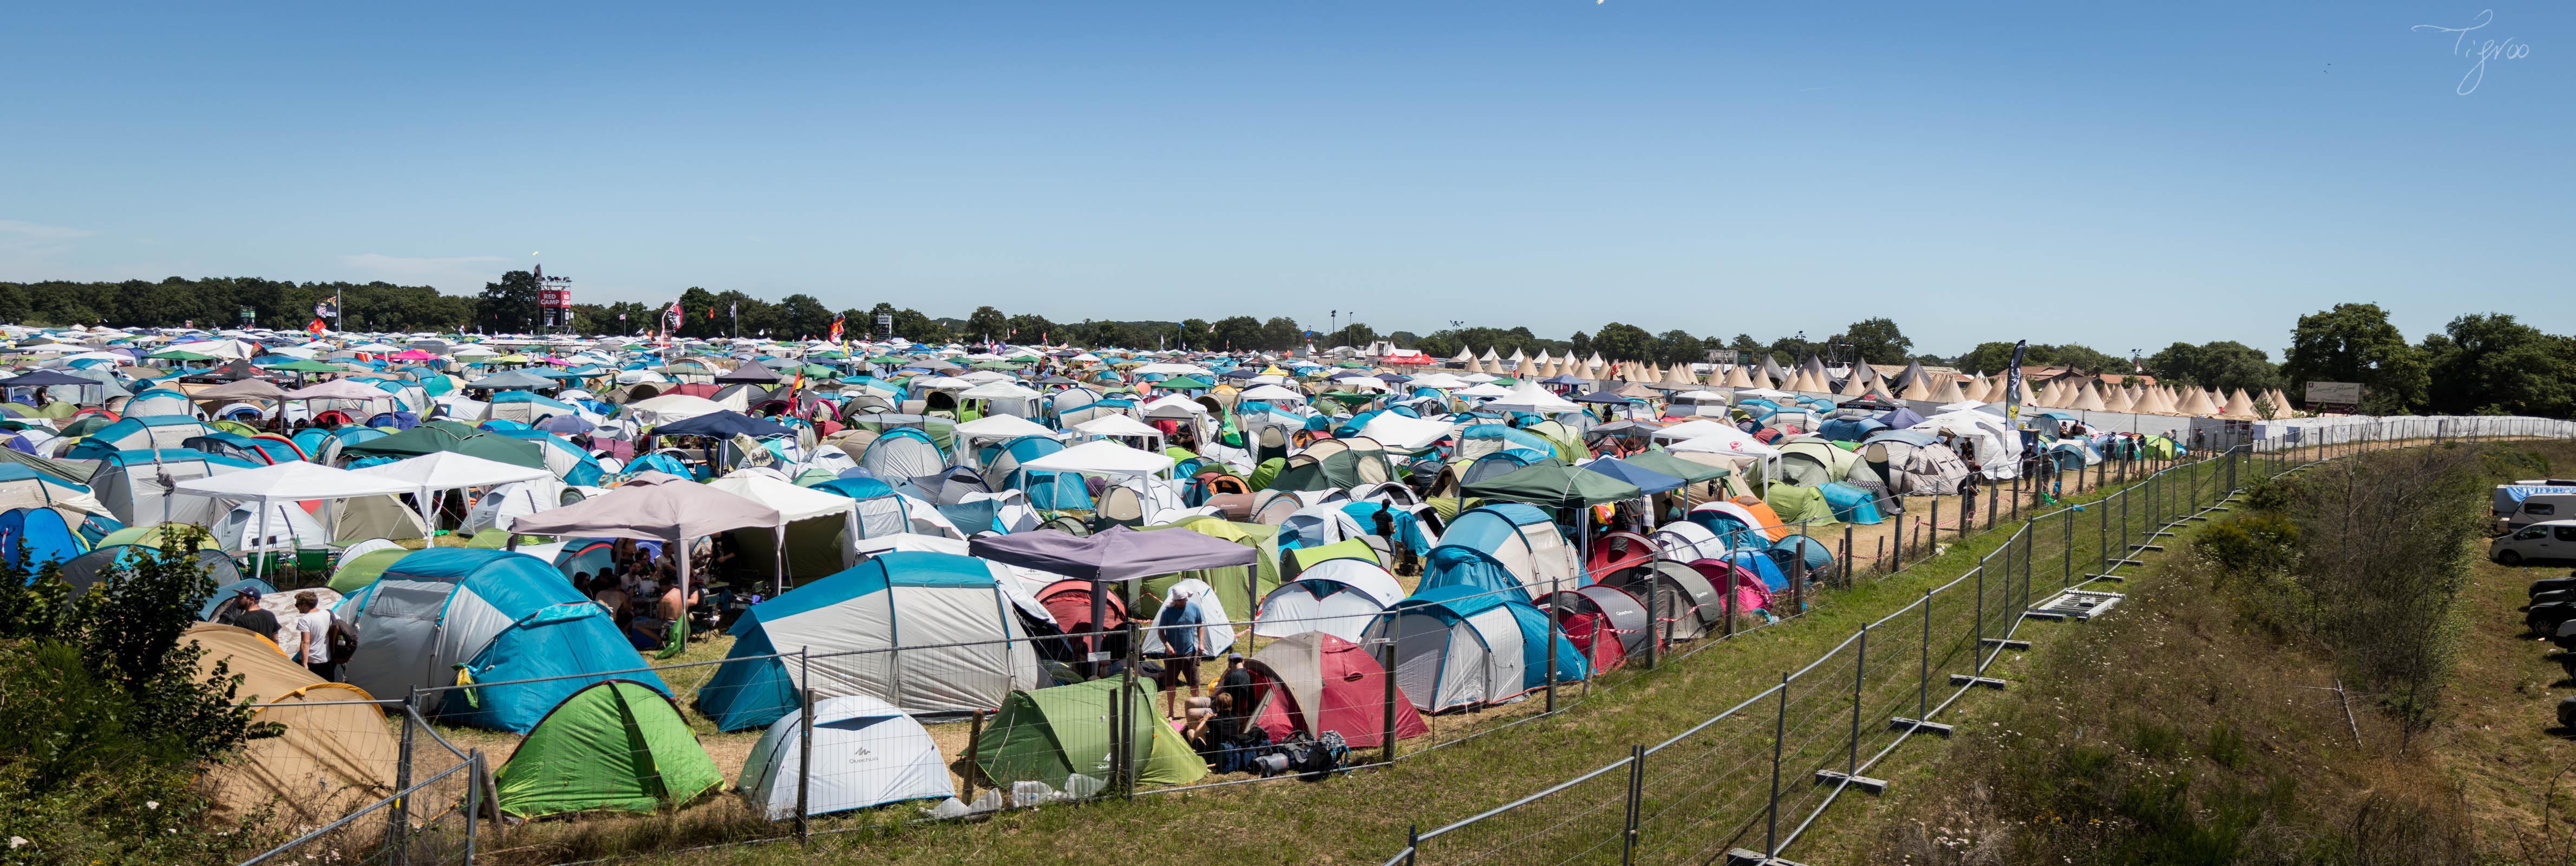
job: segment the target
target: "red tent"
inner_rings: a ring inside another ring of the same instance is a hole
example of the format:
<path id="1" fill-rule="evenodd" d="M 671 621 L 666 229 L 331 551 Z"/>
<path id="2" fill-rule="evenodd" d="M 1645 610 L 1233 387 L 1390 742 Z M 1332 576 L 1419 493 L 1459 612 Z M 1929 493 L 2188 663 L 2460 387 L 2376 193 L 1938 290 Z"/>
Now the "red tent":
<path id="1" fill-rule="evenodd" d="M 1258 713 L 1255 721 L 1275 742 L 1300 729 L 1319 738 L 1324 731 L 1338 731 L 1347 745 L 1354 748 L 1382 746 L 1388 677 L 1380 663 L 1356 644 L 1323 632 L 1306 632 L 1281 639 L 1251 656 L 1246 665 L 1253 677 Z M 1422 736 L 1429 731 L 1407 696 L 1395 691 L 1396 735 L 1399 740 Z"/>

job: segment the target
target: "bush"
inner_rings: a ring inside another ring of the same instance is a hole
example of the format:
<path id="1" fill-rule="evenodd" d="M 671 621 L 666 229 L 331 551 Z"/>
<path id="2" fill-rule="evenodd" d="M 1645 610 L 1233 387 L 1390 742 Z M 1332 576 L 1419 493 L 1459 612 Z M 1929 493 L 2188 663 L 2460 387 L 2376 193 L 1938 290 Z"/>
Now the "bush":
<path id="1" fill-rule="evenodd" d="M 250 816 L 226 823 L 211 818 L 212 802 L 194 787 L 201 769 L 253 738 L 275 735 L 273 726 L 256 724 L 234 693 L 241 679 L 218 664 L 211 679 L 196 678 L 201 648 L 178 641 L 214 584 L 193 562 L 194 540 L 183 540 L 136 568 L 111 573 L 77 600 L 52 569 L 34 576 L 0 567 L 0 701 L 0 834 L 11 838 L 7 863 L 143 864 L 224 862 L 249 843 Z"/>

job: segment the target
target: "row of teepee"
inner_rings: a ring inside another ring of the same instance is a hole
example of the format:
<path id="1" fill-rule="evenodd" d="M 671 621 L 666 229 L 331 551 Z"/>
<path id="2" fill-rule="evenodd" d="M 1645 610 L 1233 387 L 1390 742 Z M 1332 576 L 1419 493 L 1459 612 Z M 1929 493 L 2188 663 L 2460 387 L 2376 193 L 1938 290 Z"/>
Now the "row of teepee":
<path id="1" fill-rule="evenodd" d="M 1837 388 L 1820 365 L 1812 363 L 1783 369 L 1767 363 L 1758 367 L 1734 365 L 1712 370 L 1703 378 L 1692 373 L 1688 366 L 1605 360 L 1596 352 L 1586 359 L 1552 358 L 1543 350 L 1534 359 L 1516 351 L 1506 360 L 1488 349 L 1479 357 L 1463 349 L 1452 361 L 1467 371 L 1527 380 L 1571 376 L 1605 383 L 1625 383 L 1676 391 L 1698 387 L 1751 388 L 1932 402 L 1944 405 L 1963 402 L 1995 403 L 2006 401 L 2006 376 L 1970 376 L 1964 383 L 1953 377 L 1930 374 L 1915 366 L 1892 378 L 1864 363 Z M 2276 412 L 2286 414 L 2290 403 L 2279 389 L 2251 395 L 2241 388 L 2229 393 L 2186 386 L 2113 384 L 2092 380 L 2070 385 L 2061 379 L 2034 393 L 2026 381 L 2020 385 L 2022 404 L 2028 407 L 2252 419 L 2258 417 L 2257 401 L 2268 399 Z"/>

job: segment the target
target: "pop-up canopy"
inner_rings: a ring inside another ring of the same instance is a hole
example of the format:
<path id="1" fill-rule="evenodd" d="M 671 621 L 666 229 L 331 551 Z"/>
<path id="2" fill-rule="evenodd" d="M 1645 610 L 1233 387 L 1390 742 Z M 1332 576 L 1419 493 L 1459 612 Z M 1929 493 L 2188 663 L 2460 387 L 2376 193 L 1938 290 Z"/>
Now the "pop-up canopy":
<path id="1" fill-rule="evenodd" d="M 256 538 L 266 539 L 272 503 L 339 499 L 376 495 L 396 495 L 418 491 L 415 486 L 393 479 L 373 477 L 314 463 L 297 461 L 194 479 L 177 484 L 174 488 L 178 493 L 238 502 L 254 502 L 260 505 Z M 265 557 L 254 557 L 254 579 L 264 571 Z"/>
<path id="2" fill-rule="evenodd" d="M 689 541 L 731 530 L 755 527 L 783 531 L 786 521 L 776 508 L 703 485 L 679 481 L 638 486 L 631 483 L 578 503 L 518 518 L 511 528 L 513 543 L 520 534 L 583 538 L 623 538 L 667 541 L 676 555 L 681 597 L 688 597 Z M 685 648 L 687 629 L 685 617 L 674 624 L 678 638 L 666 654 Z"/>

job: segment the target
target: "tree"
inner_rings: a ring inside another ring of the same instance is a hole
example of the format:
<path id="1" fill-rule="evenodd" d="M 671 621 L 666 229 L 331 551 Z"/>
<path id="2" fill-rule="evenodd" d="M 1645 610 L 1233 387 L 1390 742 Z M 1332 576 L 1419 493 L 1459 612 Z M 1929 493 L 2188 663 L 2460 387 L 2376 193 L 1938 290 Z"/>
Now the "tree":
<path id="1" fill-rule="evenodd" d="M 539 317 L 539 285 L 533 274 L 527 271 L 511 271 L 504 274 L 499 282 L 488 283 L 477 299 L 476 324 L 490 331 L 512 333 L 525 333 L 533 328 Z"/>
<path id="2" fill-rule="evenodd" d="M 1913 344 L 1892 320 L 1879 316 L 1850 324 L 1843 334 L 1833 338 L 1832 342 L 1850 344 L 1859 358 L 1865 362 L 1877 364 L 1903 364 L 1909 360 Z"/>
<path id="3" fill-rule="evenodd" d="M 2295 387 L 2312 381 L 2357 382 L 2365 387 L 2364 408 L 2373 413 L 2398 414 L 2423 404 L 2429 384 L 2429 365 L 2422 350 L 2408 343 L 2376 303 L 2345 303 L 2299 318 L 2280 373 Z"/>
<path id="4" fill-rule="evenodd" d="M 1674 329 L 1657 336 L 1654 355 L 1655 360 L 1664 364 L 1687 364 L 1703 361 L 1702 340 L 1681 329 Z"/>
<path id="5" fill-rule="evenodd" d="M 990 341 L 1003 339 L 1009 329 L 1007 317 L 995 307 L 987 305 L 977 307 L 967 318 L 964 329 L 964 334 L 975 341 Z"/>
<path id="6" fill-rule="evenodd" d="M 1592 338 L 1592 348 L 1608 360 L 1617 361 L 1651 360 L 1656 356 L 1656 342 L 1652 335 L 1641 328 L 1623 323 L 1613 322 L 1602 326 Z"/>
<path id="7" fill-rule="evenodd" d="M 802 293 L 786 295 L 775 307 L 776 324 L 771 326 L 772 336 L 784 339 L 802 339 L 821 338 L 827 336 L 833 315 L 832 311 L 817 298 Z"/>
<path id="8" fill-rule="evenodd" d="M 2214 341 L 2197 346 L 2178 341 L 2145 360 L 2147 369 L 2161 380 L 2232 391 L 2240 388 L 2255 395 L 2281 385 L 2278 369 L 2265 352 L 2234 341 Z"/>
<path id="9" fill-rule="evenodd" d="M 2422 349 L 2428 365 L 2428 409 L 2447 414 L 2520 414 L 2564 418 L 2576 409 L 2576 338 L 2547 334 L 2506 314 L 2475 314 L 2452 319 L 2443 333 L 2426 336 Z"/>

